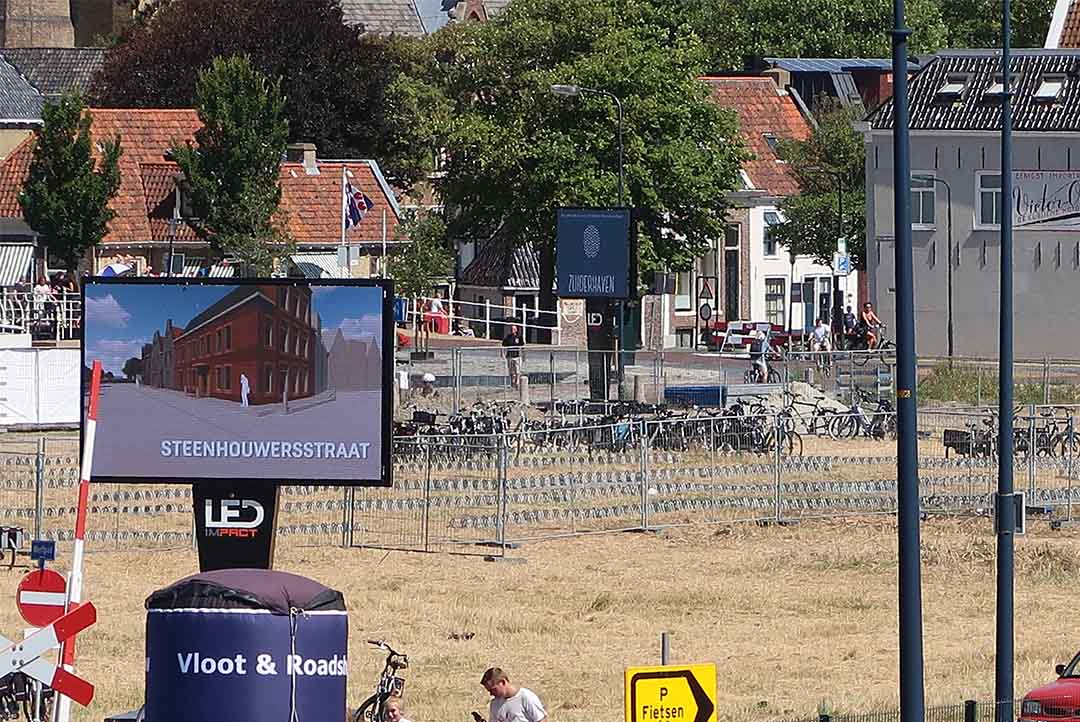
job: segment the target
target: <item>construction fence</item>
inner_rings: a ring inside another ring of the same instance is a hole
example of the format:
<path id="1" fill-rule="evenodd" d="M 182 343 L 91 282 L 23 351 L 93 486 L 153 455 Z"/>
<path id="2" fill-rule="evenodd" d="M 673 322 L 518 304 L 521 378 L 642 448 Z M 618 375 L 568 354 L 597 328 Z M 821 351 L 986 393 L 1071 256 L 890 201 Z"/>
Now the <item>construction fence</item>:
<path id="1" fill-rule="evenodd" d="M 771 412 L 754 416 L 716 413 L 543 428 L 494 435 L 413 437 L 395 440 L 393 488 L 285 486 L 282 490 L 277 533 L 295 545 L 339 545 L 497 555 L 513 543 L 566 536 L 702 524 L 773 522 L 894 514 L 897 507 L 895 419 L 890 413 L 865 410 L 825 422 L 808 410 L 804 417 Z M 992 409 L 919 412 L 920 505 L 926 514 L 990 514 L 997 482 L 996 422 Z M 0 525 L 22 527 L 36 537 L 66 542 L 72 539 L 79 472 L 77 439 L 48 437 L 29 445 L 0 445 Z M 130 485 L 96 484 L 91 487 L 87 547 L 91 551 L 189 547 L 193 544 L 191 486 L 166 484 Z M 1072 519 L 1080 491 L 1076 483 L 1079 446 L 1075 431 L 1076 407 L 1031 407 L 1014 418 L 1015 488 L 1026 491 L 1029 509 L 1054 519 Z"/>

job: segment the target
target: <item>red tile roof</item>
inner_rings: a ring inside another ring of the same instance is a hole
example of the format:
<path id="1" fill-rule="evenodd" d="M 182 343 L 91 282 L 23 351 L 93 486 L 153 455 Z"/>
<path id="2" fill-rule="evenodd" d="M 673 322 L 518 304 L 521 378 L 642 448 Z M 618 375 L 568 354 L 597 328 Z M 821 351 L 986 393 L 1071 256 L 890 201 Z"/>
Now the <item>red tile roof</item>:
<path id="1" fill-rule="evenodd" d="M 281 167 L 282 207 L 289 217 L 288 228 L 298 244 L 338 244 L 341 238 L 343 188 L 342 183 L 343 169 L 347 169 L 346 181 L 366 195 L 375 205 L 356 226 L 348 230 L 347 238 L 354 242 L 377 242 L 383 240 L 383 217 L 385 211 L 387 240 L 395 240 L 398 229 L 398 218 L 390 201 L 378 180 L 371 161 L 317 161 L 318 175 L 307 175 L 302 163 L 283 163 Z"/>
<path id="2" fill-rule="evenodd" d="M 1071 0 L 1065 18 L 1058 41 L 1057 47 L 1062 48 L 1080 48 L 1080 0 Z"/>
<path id="3" fill-rule="evenodd" d="M 110 205 L 117 213 L 103 241 L 107 244 L 137 244 L 168 239 L 168 220 L 173 214 L 174 178 L 178 171 L 176 163 L 165 160 L 164 154 L 173 144 L 193 141 L 200 124 L 195 110 L 131 110 L 91 109 L 95 139 L 121 136 L 120 189 Z M 342 190 L 341 183 L 343 163 L 317 161 L 318 175 L 306 175 L 302 163 L 285 163 L 281 165 L 282 208 L 287 214 L 289 230 L 299 244 L 336 245 L 341 237 Z M 348 161 L 349 181 L 372 200 L 374 207 L 359 224 L 347 233 L 352 241 L 381 241 L 383 236 L 383 211 L 386 210 L 386 238 L 393 241 L 398 229 L 398 218 L 392 202 L 380 183 L 373 162 Z M 32 136 L 15 148 L 0 165 L 0 217 L 21 218 L 22 214 L 17 197 L 28 171 L 34 144 Z M 196 240 L 193 231 L 182 223 L 177 230 L 176 240 Z"/>
<path id="4" fill-rule="evenodd" d="M 764 77 L 707 77 L 703 79 L 710 87 L 713 100 L 722 107 L 736 111 L 739 117 L 740 133 L 748 149 L 756 157 L 743 163 L 743 168 L 755 188 L 776 196 L 794 195 L 800 191 L 795 179 L 786 164 L 779 162 L 776 154 L 770 147 L 765 135 L 770 134 L 779 140 L 801 140 L 810 136 L 810 127 L 789 95 L 780 91 L 772 79 Z"/>

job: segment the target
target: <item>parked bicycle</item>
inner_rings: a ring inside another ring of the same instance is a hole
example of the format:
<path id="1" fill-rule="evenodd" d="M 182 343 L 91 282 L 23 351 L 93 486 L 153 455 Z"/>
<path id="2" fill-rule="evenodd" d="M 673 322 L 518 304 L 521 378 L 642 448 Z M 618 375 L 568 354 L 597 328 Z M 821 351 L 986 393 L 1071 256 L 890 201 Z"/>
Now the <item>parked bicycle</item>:
<path id="1" fill-rule="evenodd" d="M 366 699 L 356 710 L 352 716 L 352 722 L 383 722 L 386 701 L 390 696 L 403 697 L 405 681 L 399 674 L 400 671 L 408 668 L 408 657 L 392 649 L 386 642 L 379 640 L 368 640 L 368 644 L 375 648 L 388 653 L 375 692 Z"/>

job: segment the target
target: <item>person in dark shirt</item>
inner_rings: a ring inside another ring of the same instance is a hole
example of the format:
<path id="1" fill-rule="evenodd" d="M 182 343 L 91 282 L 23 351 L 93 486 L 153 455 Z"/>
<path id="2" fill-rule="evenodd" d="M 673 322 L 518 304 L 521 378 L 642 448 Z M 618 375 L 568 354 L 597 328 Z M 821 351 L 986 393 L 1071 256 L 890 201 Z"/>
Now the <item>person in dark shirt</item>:
<path id="1" fill-rule="evenodd" d="M 754 336 L 750 344 L 749 353 L 751 364 L 752 377 L 755 383 L 765 383 L 768 377 L 768 369 L 765 356 L 766 352 L 766 335 L 761 331 L 757 331 Z"/>
<path id="2" fill-rule="evenodd" d="M 504 354 L 506 359 L 508 372 L 510 379 L 511 386 L 516 388 L 518 384 L 518 379 L 520 372 L 520 368 L 521 348 L 525 345 L 524 340 L 519 331 L 517 325 L 511 325 L 508 333 L 502 341 L 502 345 L 505 349 Z"/>

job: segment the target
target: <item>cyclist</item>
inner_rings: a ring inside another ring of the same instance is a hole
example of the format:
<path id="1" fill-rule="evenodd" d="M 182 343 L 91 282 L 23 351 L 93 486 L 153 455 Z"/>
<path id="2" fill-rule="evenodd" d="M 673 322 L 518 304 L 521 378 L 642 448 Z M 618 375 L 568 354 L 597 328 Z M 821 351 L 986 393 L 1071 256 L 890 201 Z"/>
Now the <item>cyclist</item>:
<path id="1" fill-rule="evenodd" d="M 831 352 L 831 348 L 830 327 L 820 318 L 815 321 L 815 325 L 811 337 L 811 352 Z"/>
<path id="2" fill-rule="evenodd" d="M 874 314 L 873 305 L 869 302 L 865 302 L 859 316 L 859 322 L 861 326 L 865 328 L 867 343 L 867 349 L 872 350 L 876 347 L 878 340 L 875 329 L 882 325 L 881 319 Z"/>
<path id="3" fill-rule="evenodd" d="M 768 370 L 766 358 L 766 338 L 764 332 L 758 330 L 754 335 L 753 339 L 750 344 L 749 353 L 751 364 L 751 378 L 758 383 L 765 383 L 768 378 Z"/>
<path id="4" fill-rule="evenodd" d="M 526 688 L 513 686 L 504 671 L 497 667 L 491 667 L 484 672 L 481 683 L 492 697 L 489 712 L 489 722 L 546 722 L 547 715 L 542 703 L 535 693 Z"/>

